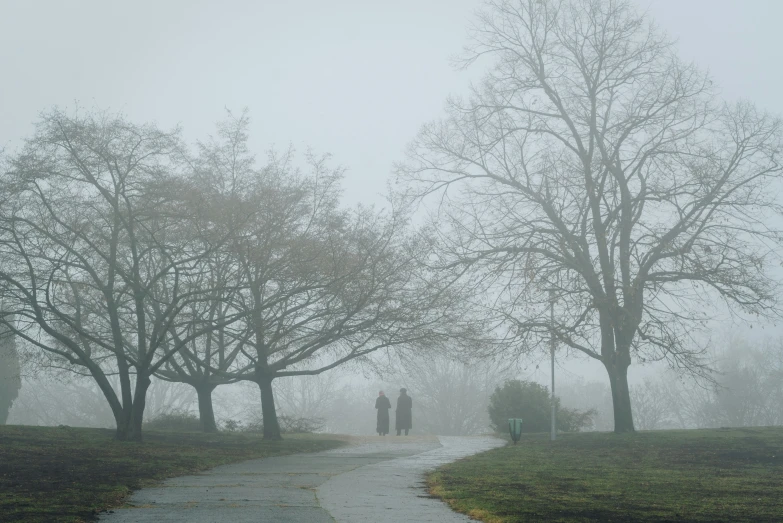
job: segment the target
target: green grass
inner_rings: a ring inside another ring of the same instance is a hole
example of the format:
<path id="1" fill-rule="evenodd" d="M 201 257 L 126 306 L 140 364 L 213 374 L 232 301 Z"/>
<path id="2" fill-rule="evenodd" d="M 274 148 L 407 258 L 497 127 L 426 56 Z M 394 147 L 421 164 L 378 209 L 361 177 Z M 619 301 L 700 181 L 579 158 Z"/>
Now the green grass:
<path id="1" fill-rule="evenodd" d="M 588 433 L 560 435 L 558 441 L 550 442 L 546 434 L 524 436 L 519 443 L 483 453 L 440 468 L 427 477 L 431 494 L 444 499 L 455 509 L 486 522 L 559 521 L 643 522 L 678 521 L 700 522 L 783 521 L 783 428 L 749 428 L 681 431 L 653 431 L 627 435 Z"/>
<path id="2" fill-rule="evenodd" d="M 255 458 L 301 452 L 319 451 L 337 447 L 344 443 L 333 436 L 305 435 L 288 436 L 283 441 L 269 442 L 254 434 L 221 434 L 146 432 L 144 443 L 120 442 L 113 440 L 114 431 L 102 429 L 0 426 L 0 519 L 4 522 L 71 522 L 90 521 L 102 510 L 121 505 L 132 491 L 168 477 L 189 474 L 222 464 Z"/>

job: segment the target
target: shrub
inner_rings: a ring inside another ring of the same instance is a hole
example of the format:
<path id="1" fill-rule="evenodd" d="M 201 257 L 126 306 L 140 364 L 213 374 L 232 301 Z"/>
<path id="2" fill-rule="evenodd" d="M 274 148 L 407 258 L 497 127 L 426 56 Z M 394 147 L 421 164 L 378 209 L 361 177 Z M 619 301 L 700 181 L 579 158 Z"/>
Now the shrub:
<path id="1" fill-rule="evenodd" d="M 310 418 L 306 417 L 295 417 L 284 415 L 280 415 L 278 419 L 281 428 L 281 432 L 286 433 L 311 433 L 316 432 L 322 429 L 325 423 L 325 419 L 314 417 Z"/>
<path id="2" fill-rule="evenodd" d="M 144 423 L 143 428 L 147 430 L 178 431 L 186 432 L 201 431 L 201 428 L 199 416 L 186 410 L 173 410 L 162 414 Z"/>
<path id="3" fill-rule="evenodd" d="M 254 418 L 241 427 L 242 432 L 259 433 L 263 432 L 263 421 L 259 418 Z"/>
<path id="4" fill-rule="evenodd" d="M 585 411 L 581 411 L 558 406 L 557 417 L 557 425 L 559 431 L 568 432 L 578 432 L 584 428 L 593 427 L 593 418 L 597 415 L 597 410 L 593 409 Z"/>
<path id="5" fill-rule="evenodd" d="M 228 432 L 235 432 L 239 431 L 243 429 L 242 423 L 238 421 L 232 419 L 228 419 L 223 423 L 224 427 L 224 430 Z"/>
<path id="6" fill-rule="evenodd" d="M 498 432 L 504 432 L 508 430 L 508 418 L 523 418 L 522 431 L 528 433 L 550 431 L 551 421 L 550 417 L 551 406 L 548 388 L 533 382 L 514 380 L 507 380 L 502 387 L 497 387 L 491 396 L 488 409 L 493 429 Z M 594 411 L 590 410 L 585 412 L 560 407 L 560 401 L 556 397 L 557 419 L 557 430 L 565 432 L 575 432 L 591 424 Z"/>
<path id="7" fill-rule="evenodd" d="M 282 414 L 278 416 L 278 422 L 280 426 L 281 433 L 285 434 L 308 433 L 316 432 L 322 429 L 326 421 L 322 418 L 295 417 Z M 245 425 L 241 427 L 242 431 L 247 432 L 258 433 L 263 432 L 263 422 L 259 417 L 250 421 Z M 232 430 L 227 425 L 225 430 Z"/>

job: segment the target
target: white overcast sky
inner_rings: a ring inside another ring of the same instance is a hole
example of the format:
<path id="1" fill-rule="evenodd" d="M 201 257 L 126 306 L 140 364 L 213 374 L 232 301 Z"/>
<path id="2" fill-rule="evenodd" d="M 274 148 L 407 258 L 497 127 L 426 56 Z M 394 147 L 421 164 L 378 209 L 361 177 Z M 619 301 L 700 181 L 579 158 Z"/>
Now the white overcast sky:
<path id="1" fill-rule="evenodd" d="M 335 162 L 347 167 L 345 203 L 380 201 L 393 162 L 401 158 L 404 147 L 424 122 L 438 116 L 449 93 L 459 93 L 481 71 L 457 72 L 449 66 L 449 57 L 459 53 L 465 41 L 465 28 L 481 0 L 265 0 L 256 1 L 154 0 L 0 0 L 0 145 L 12 148 L 28 133 L 39 112 L 51 106 L 117 109 L 136 121 L 154 121 L 165 127 L 182 124 L 189 139 L 206 136 L 228 108 L 238 111 L 248 106 L 253 120 L 253 147 L 262 153 L 271 144 L 333 153 Z M 728 98 L 746 98 L 771 111 L 783 114 L 783 0 L 638 0 L 667 32 L 679 39 L 682 56 L 710 70 Z"/>

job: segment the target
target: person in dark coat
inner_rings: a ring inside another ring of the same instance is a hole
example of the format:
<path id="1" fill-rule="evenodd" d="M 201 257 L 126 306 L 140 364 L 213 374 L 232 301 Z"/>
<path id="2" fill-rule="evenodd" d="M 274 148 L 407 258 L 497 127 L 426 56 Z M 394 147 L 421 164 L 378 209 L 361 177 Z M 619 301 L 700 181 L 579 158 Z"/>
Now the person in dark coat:
<path id="1" fill-rule="evenodd" d="M 378 410 L 377 415 L 377 425 L 376 430 L 380 436 L 384 436 L 389 433 L 390 418 L 389 417 L 389 409 L 391 409 L 391 404 L 389 399 L 385 395 L 383 391 L 379 391 L 379 396 L 376 400 L 375 407 Z"/>
<path id="2" fill-rule="evenodd" d="M 406 436 L 412 427 L 412 398 L 408 396 L 405 387 L 400 390 L 400 395 L 397 400 L 395 426 L 398 436 L 400 435 L 402 430 L 404 430 Z"/>

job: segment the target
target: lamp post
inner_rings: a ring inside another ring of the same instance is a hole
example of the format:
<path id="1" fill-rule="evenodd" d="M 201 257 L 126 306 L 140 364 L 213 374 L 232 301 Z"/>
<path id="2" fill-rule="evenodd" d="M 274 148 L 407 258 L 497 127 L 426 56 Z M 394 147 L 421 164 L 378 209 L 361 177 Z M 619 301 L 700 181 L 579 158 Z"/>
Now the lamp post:
<path id="1" fill-rule="evenodd" d="M 556 410 L 555 387 L 555 348 L 556 346 L 554 324 L 554 304 L 555 296 L 554 289 L 549 289 L 550 313 L 550 341 L 551 363 L 551 424 L 550 441 L 556 441 Z"/>

